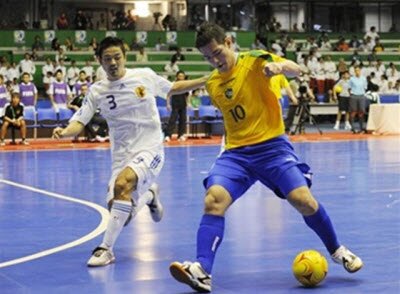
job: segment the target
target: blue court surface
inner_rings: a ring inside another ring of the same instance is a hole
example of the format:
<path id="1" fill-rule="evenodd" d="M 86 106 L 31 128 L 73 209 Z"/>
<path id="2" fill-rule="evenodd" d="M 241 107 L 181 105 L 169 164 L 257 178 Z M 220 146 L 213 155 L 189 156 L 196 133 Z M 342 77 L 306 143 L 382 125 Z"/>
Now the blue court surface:
<path id="1" fill-rule="evenodd" d="M 196 232 L 202 214 L 203 194 L 202 180 L 219 152 L 219 146 L 198 146 L 166 148 L 166 163 L 159 179 L 165 211 L 164 219 L 158 224 L 153 223 L 146 206 L 138 216 L 122 233 L 114 251 L 117 259 L 115 264 L 102 268 L 86 268 L 86 262 L 94 248 L 100 243 L 108 215 L 104 207 L 107 184 L 110 173 L 110 156 L 108 149 L 48 151 L 0 152 L 0 294 L 37 293 L 133 293 L 137 294 L 158 293 L 192 293 L 190 288 L 175 281 L 169 274 L 168 265 L 173 262 L 194 259 Z M 227 213 L 225 237 L 217 256 L 213 274 L 213 293 L 400 293 L 400 137 L 329 142 L 294 143 L 300 157 L 311 166 L 314 174 L 312 191 L 329 213 L 337 230 L 340 241 L 361 257 L 365 265 L 359 273 L 349 274 L 340 266 L 332 262 L 321 242 L 304 223 L 300 215 L 287 203 L 259 184 L 254 185 Z M 298 251 L 316 249 L 323 253 L 329 260 L 329 271 L 324 283 L 313 289 L 302 288 L 294 278 L 291 271 L 292 262 Z"/>

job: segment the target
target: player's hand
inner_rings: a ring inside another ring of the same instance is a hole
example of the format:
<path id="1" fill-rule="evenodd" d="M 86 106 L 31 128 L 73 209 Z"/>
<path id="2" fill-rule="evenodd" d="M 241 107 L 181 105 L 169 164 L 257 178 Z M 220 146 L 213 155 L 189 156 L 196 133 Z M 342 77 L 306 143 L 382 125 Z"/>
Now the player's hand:
<path id="1" fill-rule="evenodd" d="M 271 62 L 273 63 L 268 63 L 264 68 L 264 73 L 267 77 L 271 77 L 275 75 L 281 74 L 283 70 L 282 64 L 275 62 Z"/>
<path id="2" fill-rule="evenodd" d="M 62 134 L 62 133 L 64 129 L 60 127 L 56 127 L 53 131 L 52 138 L 55 139 L 59 139 L 63 137 Z"/>
<path id="3" fill-rule="evenodd" d="M 292 101 L 291 101 L 293 105 L 298 105 L 298 99 L 296 97 L 292 98 Z"/>

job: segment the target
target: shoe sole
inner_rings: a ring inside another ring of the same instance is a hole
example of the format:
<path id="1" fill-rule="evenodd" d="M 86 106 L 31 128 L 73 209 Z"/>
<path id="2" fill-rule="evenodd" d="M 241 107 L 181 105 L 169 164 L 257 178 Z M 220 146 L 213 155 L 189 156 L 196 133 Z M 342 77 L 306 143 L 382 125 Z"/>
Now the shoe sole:
<path id="1" fill-rule="evenodd" d="M 211 292 L 211 291 L 201 288 L 190 279 L 190 277 L 184 269 L 183 269 L 181 264 L 177 262 L 172 262 L 169 268 L 171 274 L 178 282 L 183 283 L 189 286 L 196 291 L 202 293 L 207 293 Z"/>
<path id="2" fill-rule="evenodd" d="M 115 262 L 115 258 L 113 258 L 113 259 L 108 262 L 109 263 L 103 264 L 97 264 L 99 265 L 89 264 L 88 262 L 87 266 L 90 267 L 101 267 L 109 265 L 114 263 Z"/>
<path id="3" fill-rule="evenodd" d="M 353 270 L 348 270 L 350 269 L 344 268 L 350 273 L 354 273 L 358 271 L 363 267 L 363 263 L 360 265 L 361 266 Z"/>

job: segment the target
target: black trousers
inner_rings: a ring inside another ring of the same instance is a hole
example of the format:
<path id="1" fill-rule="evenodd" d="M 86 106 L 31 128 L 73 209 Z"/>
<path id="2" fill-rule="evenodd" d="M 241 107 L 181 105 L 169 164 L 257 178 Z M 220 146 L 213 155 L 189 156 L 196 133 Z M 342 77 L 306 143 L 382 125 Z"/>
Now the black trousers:
<path id="1" fill-rule="evenodd" d="M 165 136 L 171 136 L 174 130 L 176 121 L 179 116 L 178 125 L 178 137 L 180 137 L 186 133 L 186 124 L 187 118 L 186 107 L 172 107 L 172 109 L 170 117 L 164 133 L 165 133 Z"/>
<path id="2" fill-rule="evenodd" d="M 96 112 L 90 122 L 86 125 L 86 129 L 90 138 L 95 138 L 97 134 L 98 135 L 102 137 L 103 137 L 107 136 L 108 128 L 108 126 L 106 120 L 99 114 L 97 113 Z M 97 132 L 94 127 L 94 126 L 98 126 Z"/>

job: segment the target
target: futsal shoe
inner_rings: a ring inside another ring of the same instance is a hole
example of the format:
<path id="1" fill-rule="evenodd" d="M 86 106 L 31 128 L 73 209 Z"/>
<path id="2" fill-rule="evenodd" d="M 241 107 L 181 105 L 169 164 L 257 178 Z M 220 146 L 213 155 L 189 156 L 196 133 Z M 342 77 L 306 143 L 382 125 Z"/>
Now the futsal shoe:
<path id="1" fill-rule="evenodd" d="M 93 267 L 99 267 L 108 265 L 115 262 L 115 257 L 112 251 L 112 250 L 101 247 L 98 247 L 93 250 L 92 255 L 88 261 L 86 266 Z"/>
<path id="2" fill-rule="evenodd" d="M 352 273 L 356 272 L 362 268 L 363 264 L 362 260 L 353 253 L 350 250 L 343 246 L 340 246 L 331 256 L 332 260 L 337 263 L 343 265 L 346 270 L 350 273 Z"/>
<path id="3" fill-rule="evenodd" d="M 345 130 L 351 130 L 352 128 L 351 124 L 348 122 L 346 122 L 345 125 Z"/>
<path id="4" fill-rule="evenodd" d="M 173 277 L 178 281 L 185 284 L 189 285 L 193 289 L 201 293 L 206 293 L 211 292 L 211 277 L 202 267 L 199 262 L 192 262 L 186 261 L 183 263 L 175 262 L 171 263 L 170 268 L 170 272 Z"/>
<path id="5" fill-rule="evenodd" d="M 154 222 L 160 222 L 163 216 L 163 207 L 161 201 L 160 203 L 159 190 L 159 185 L 155 183 L 154 183 L 150 186 L 149 191 L 153 193 L 153 197 L 152 200 L 146 205 L 149 207 L 151 216 Z"/>

